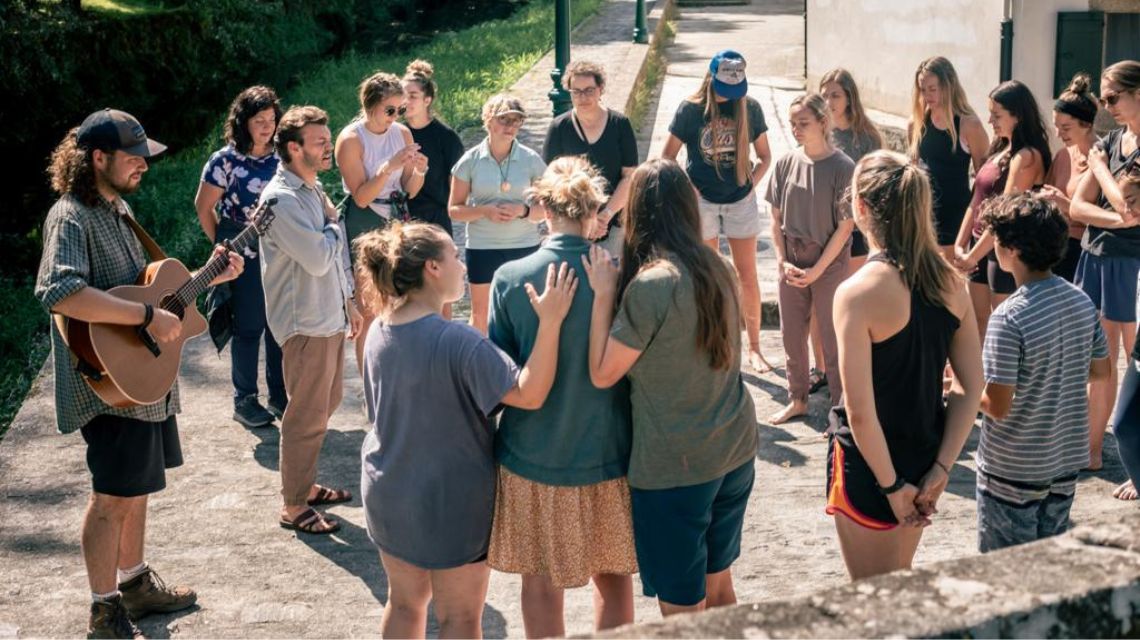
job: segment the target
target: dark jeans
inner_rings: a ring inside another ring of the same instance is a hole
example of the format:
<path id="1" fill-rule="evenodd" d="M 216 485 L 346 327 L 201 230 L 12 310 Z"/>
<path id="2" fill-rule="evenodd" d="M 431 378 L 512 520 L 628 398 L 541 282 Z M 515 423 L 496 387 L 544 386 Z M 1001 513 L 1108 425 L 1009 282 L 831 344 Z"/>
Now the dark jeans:
<path id="1" fill-rule="evenodd" d="M 1130 479 L 1140 487 L 1140 372 L 1136 371 L 1137 361 L 1129 357 L 1117 400 L 1112 422 L 1119 455 Z"/>
<path id="2" fill-rule="evenodd" d="M 1070 512 L 1074 497 L 1055 494 L 1050 494 L 1043 499 L 1023 505 L 1014 505 L 988 495 L 978 490 L 976 494 L 977 506 L 979 551 L 985 553 L 1058 535 L 1071 528 Z"/>
<path id="3" fill-rule="evenodd" d="M 250 395 L 258 395 L 258 365 L 260 346 L 263 335 L 266 352 L 266 381 L 270 398 L 283 402 L 286 396 L 282 366 L 282 352 L 267 325 L 264 296 L 259 259 L 244 255 L 245 265 L 242 274 L 230 283 L 232 294 L 231 301 L 233 312 L 233 334 L 231 342 L 231 373 L 235 400 Z M 234 238 L 244 227 L 224 219 L 218 226 L 216 242 Z"/>

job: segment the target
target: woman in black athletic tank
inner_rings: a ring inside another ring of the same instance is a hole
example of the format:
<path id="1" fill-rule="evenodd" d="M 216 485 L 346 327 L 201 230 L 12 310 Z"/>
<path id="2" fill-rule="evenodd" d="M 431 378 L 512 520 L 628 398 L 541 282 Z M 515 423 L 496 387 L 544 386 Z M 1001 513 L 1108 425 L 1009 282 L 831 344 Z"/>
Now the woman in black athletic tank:
<path id="1" fill-rule="evenodd" d="M 842 553 L 852 580 L 910 567 L 924 527 L 930 524 L 937 502 L 972 427 L 983 387 L 980 345 L 970 299 L 957 274 L 938 250 L 931 220 L 931 187 L 925 173 L 900 154 L 879 150 L 864 157 L 856 166 L 852 184 L 854 216 L 872 248 L 868 263 L 841 285 L 835 297 L 834 314 L 840 354 L 840 373 L 845 384 L 844 407 L 834 409 L 831 417 L 837 429 L 830 443 L 827 512 L 834 516 Z M 948 358 L 956 380 L 943 404 L 942 371 Z"/>
<path id="2" fill-rule="evenodd" d="M 961 223 L 971 199 L 969 172 L 971 160 L 975 171 L 981 168 L 988 154 L 989 141 L 982 123 L 969 104 L 953 65 L 945 58 L 938 56 L 923 61 L 916 70 L 912 98 L 912 117 L 908 127 L 909 153 L 912 159 L 920 161 L 928 173 L 933 193 L 933 216 L 938 244 L 947 260 L 953 259 L 953 248 Z"/>

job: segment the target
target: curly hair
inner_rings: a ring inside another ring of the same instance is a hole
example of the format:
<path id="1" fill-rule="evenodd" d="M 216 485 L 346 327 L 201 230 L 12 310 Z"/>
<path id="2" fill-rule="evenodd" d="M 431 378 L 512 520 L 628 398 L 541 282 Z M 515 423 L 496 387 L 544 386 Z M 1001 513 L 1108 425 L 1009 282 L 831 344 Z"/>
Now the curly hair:
<path id="1" fill-rule="evenodd" d="M 1068 245 L 1068 223 L 1054 204 L 1044 197 L 1026 192 L 994 198 L 982 213 L 982 221 L 993 233 L 998 244 L 1005 248 L 1016 250 L 1020 261 L 1033 271 L 1048 271 L 1063 259 Z"/>
<path id="2" fill-rule="evenodd" d="M 580 60 L 571 63 L 563 75 L 562 80 L 562 85 L 564 89 L 569 90 L 572 79 L 578 76 L 588 76 L 592 77 L 599 88 L 603 88 L 606 83 L 606 74 L 603 66 L 593 62 L 584 60 Z"/>
<path id="3" fill-rule="evenodd" d="M 231 104 L 224 128 L 224 138 L 227 143 L 232 145 L 240 154 L 248 154 L 252 149 L 253 141 L 250 135 L 247 124 L 255 115 L 267 109 L 273 108 L 275 124 L 280 121 L 283 113 L 278 96 L 271 88 L 261 85 L 257 85 L 243 90 L 234 100 Z"/>
<path id="4" fill-rule="evenodd" d="M 63 139 L 52 152 L 47 173 L 50 179 L 52 189 L 59 195 L 72 195 L 88 206 L 94 206 L 101 197 L 96 187 L 93 157 L 93 150 L 85 149 L 78 146 L 77 140 L 78 126 L 68 132 Z"/>
<path id="5" fill-rule="evenodd" d="M 556 159 L 550 164 L 537 182 L 527 190 L 527 195 L 533 198 L 555 216 L 572 220 L 580 220 L 594 214 L 605 201 L 605 182 L 591 163 L 584 156 L 565 156 Z"/>

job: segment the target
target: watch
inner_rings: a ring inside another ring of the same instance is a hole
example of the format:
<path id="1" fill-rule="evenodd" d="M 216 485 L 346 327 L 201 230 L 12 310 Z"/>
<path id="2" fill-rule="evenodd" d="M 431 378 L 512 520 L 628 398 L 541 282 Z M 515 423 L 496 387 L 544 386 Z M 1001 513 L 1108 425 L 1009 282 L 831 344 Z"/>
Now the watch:
<path id="1" fill-rule="evenodd" d="M 881 485 L 877 485 L 882 495 L 887 496 L 896 492 L 903 488 L 907 483 L 904 477 L 899 474 L 896 474 L 896 479 L 894 483 L 887 487 L 882 487 Z"/>
<path id="2" fill-rule="evenodd" d="M 523 202 L 524 208 L 524 214 L 519 219 L 526 219 L 530 217 L 531 213 L 531 206 L 529 202 Z"/>

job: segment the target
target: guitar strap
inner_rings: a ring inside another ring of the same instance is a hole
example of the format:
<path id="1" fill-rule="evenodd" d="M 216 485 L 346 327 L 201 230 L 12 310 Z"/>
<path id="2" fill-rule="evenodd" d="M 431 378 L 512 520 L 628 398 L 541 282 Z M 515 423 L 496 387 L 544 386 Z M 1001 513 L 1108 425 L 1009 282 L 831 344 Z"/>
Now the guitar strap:
<path id="1" fill-rule="evenodd" d="M 137 238 L 143 246 L 151 262 L 163 261 L 168 257 L 153 238 L 149 235 L 132 215 L 124 213 L 122 215 L 126 220 Z M 102 372 L 94 365 L 79 356 L 69 345 L 69 351 L 72 363 L 75 369 L 83 375 L 94 380 L 101 380 Z M 68 318 L 60 314 L 51 314 L 56 326 L 65 343 L 68 343 L 68 330 L 67 326 Z"/>

